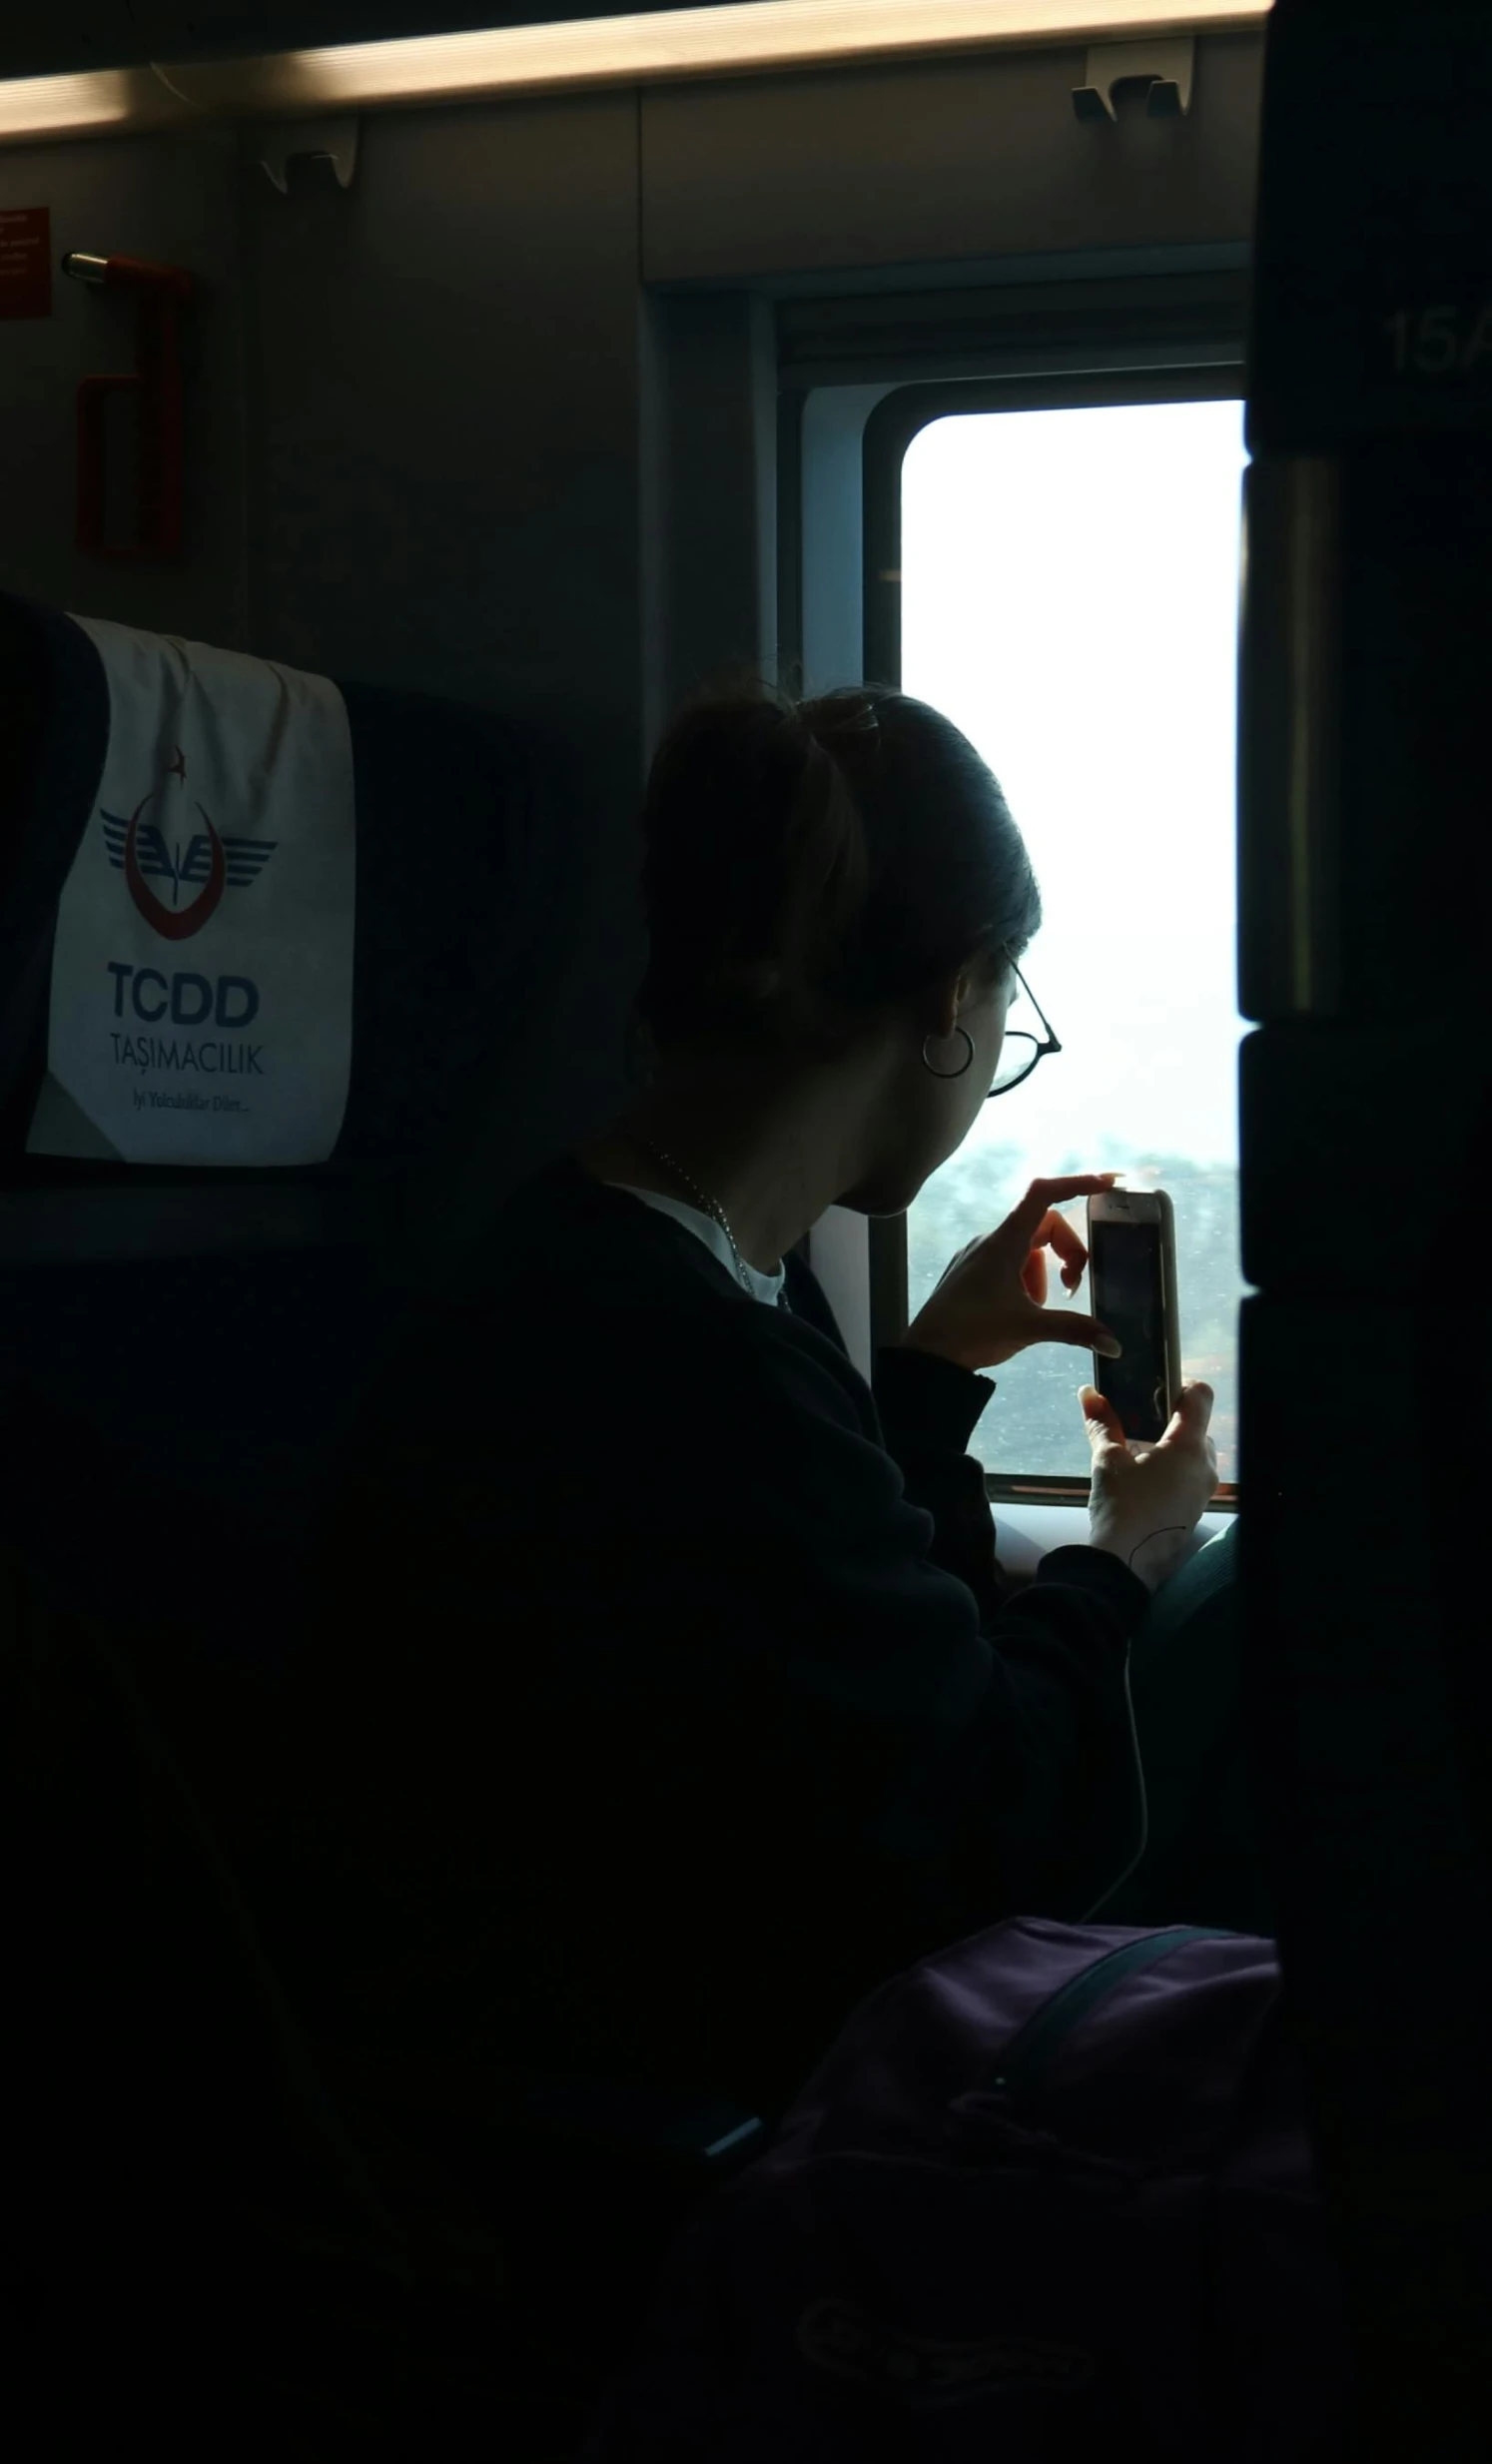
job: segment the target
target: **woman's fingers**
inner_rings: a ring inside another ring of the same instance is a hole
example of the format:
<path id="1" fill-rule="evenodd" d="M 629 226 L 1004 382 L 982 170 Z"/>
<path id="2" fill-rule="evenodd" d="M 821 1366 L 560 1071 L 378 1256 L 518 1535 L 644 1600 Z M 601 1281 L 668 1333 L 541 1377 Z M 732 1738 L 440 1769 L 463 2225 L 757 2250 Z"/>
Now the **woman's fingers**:
<path id="1" fill-rule="evenodd" d="M 1083 1408 L 1087 1433 L 1096 1447 L 1107 1442 L 1127 1450 L 1127 1442 L 1118 1414 L 1113 1404 L 1089 1383 L 1079 1388 L 1079 1398 Z"/>
<path id="2" fill-rule="evenodd" d="M 1214 1390 L 1206 1381 L 1188 1380 L 1182 1384 L 1166 1435 L 1185 1433 L 1205 1438 L 1215 1400 Z"/>
<path id="3" fill-rule="evenodd" d="M 1022 1270 L 1022 1281 L 1029 1297 L 1039 1306 L 1044 1306 L 1047 1300 L 1049 1285 L 1047 1256 L 1044 1248 L 1039 1246 L 1030 1250 Z"/>
<path id="4" fill-rule="evenodd" d="M 1068 1218 L 1054 1210 L 1047 1215 L 1037 1232 L 1035 1244 L 1051 1246 L 1063 1262 L 1062 1281 L 1070 1294 L 1078 1288 L 1088 1263 L 1089 1254 L 1086 1244 L 1076 1227 Z"/>
<path id="5" fill-rule="evenodd" d="M 1038 1236 L 1038 1229 L 1054 1207 L 1073 1198 L 1106 1194 L 1123 1174 L 1108 1172 L 1096 1175 L 1034 1181 L 1010 1220 L 1033 1243 Z"/>

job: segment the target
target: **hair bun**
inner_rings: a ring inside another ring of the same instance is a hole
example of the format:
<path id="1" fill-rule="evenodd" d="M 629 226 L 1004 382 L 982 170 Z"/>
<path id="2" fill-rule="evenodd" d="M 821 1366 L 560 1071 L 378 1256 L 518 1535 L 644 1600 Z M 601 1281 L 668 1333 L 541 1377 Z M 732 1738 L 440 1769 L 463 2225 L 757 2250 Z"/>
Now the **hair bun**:
<path id="1" fill-rule="evenodd" d="M 868 1006 L 909 996 L 972 959 L 1027 940 L 1040 921 L 1040 903 L 1026 853 L 995 779 L 967 739 L 935 711 L 885 687 L 851 687 L 799 703 L 757 683 L 747 690 L 706 698 L 681 714 L 654 756 L 643 817 L 650 956 L 638 1008 L 657 1046 L 724 1041 L 760 1051 L 835 1049 Z"/>

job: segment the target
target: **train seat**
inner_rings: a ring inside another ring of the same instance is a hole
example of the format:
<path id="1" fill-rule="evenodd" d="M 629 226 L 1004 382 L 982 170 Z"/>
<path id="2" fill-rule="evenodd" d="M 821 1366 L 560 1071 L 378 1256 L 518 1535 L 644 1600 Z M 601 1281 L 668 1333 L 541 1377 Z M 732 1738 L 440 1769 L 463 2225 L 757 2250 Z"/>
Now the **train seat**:
<path id="1" fill-rule="evenodd" d="M 404 1319 L 420 1264 L 419 1196 L 503 1096 L 502 1067 L 563 926 L 572 843 L 521 731 L 488 712 L 408 692 L 316 677 L 264 660 L 61 612 L 0 592 L 0 1538 L 14 1538 L 103 1615 L 209 1621 L 216 1646 L 273 1654 L 286 1568 L 314 1511 L 319 1473 Z"/>
<path id="2" fill-rule="evenodd" d="M 510 2426 L 532 2399 L 564 2454 L 678 2214 L 761 2141 L 761 2122 L 709 2096 L 670 2104 L 520 2070 L 464 2082 L 371 2045 L 320 2044 L 270 1960 L 250 1893 L 205 1810 L 167 1698 L 183 1663 L 159 1638 L 294 1685 L 287 1594 L 323 1473 L 428 1274 L 415 1225 L 440 1172 L 505 1096 L 503 1069 L 566 933 L 576 845 L 523 732 L 486 712 L 59 612 L 0 592 L 0 1722 L 6 1893 L 30 2169 L 14 2210 L 5 2296 L 36 2353 L 117 2393 L 178 2424 L 182 2451 L 224 2453 L 230 2409 L 250 2451 L 322 2457 L 451 2451 L 470 2417 Z"/>

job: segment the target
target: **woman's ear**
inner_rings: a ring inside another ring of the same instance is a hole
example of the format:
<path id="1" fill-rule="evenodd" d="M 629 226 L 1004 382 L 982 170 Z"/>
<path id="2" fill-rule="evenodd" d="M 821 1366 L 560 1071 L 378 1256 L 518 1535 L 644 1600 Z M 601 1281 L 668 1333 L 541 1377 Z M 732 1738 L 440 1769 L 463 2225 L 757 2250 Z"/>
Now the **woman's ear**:
<path id="1" fill-rule="evenodd" d="M 980 996 L 973 969 L 966 967 L 931 989 L 924 1000 L 920 1020 L 920 1033 L 947 1040 L 954 1038 L 961 1014 Z"/>
<path id="2" fill-rule="evenodd" d="M 972 969 L 967 968 L 961 971 L 948 990 L 947 1022 L 943 1029 L 944 1035 L 952 1035 L 958 1022 L 966 1011 L 982 998 L 982 990 Z"/>

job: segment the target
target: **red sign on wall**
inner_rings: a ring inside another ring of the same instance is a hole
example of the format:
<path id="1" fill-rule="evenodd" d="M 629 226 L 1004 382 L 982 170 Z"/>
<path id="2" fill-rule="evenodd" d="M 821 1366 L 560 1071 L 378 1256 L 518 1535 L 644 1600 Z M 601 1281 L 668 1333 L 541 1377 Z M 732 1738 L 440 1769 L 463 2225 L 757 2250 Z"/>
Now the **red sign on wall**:
<path id="1" fill-rule="evenodd" d="M 43 207 L 28 209 L 0 209 L 0 319 L 38 318 L 50 315 L 52 306 L 52 279 L 49 208 Z"/>

